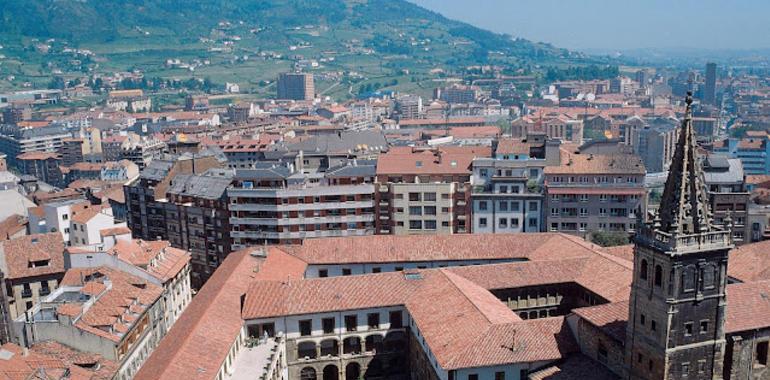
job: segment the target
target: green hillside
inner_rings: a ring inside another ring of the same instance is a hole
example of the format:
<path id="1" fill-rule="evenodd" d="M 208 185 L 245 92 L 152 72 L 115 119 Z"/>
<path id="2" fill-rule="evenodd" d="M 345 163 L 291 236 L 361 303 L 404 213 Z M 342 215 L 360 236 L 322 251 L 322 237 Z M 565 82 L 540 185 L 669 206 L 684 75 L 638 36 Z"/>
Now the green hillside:
<path id="1" fill-rule="evenodd" d="M 424 81 L 439 69 L 452 72 L 470 65 L 497 64 L 516 72 L 529 72 L 538 65 L 575 65 L 594 63 L 594 59 L 548 45 L 493 33 L 450 19 L 402 0 L 25 0 L 0 2 L 0 17 L 3 27 L 0 31 L 0 87 L 19 87 L 25 83 L 38 87 L 48 85 L 52 75 L 68 80 L 96 73 L 139 70 L 148 78 L 178 79 L 205 78 L 216 84 L 234 82 L 254 93 L 271 93 L 270 82 L 278 72 L 296 67 L 319 73 L 333 73 L 319 78 L 319 88 L 328 95 L 344 98 L 365 87 L 402 89 L 412 87 L 429 91 L 430 84 Z"/>

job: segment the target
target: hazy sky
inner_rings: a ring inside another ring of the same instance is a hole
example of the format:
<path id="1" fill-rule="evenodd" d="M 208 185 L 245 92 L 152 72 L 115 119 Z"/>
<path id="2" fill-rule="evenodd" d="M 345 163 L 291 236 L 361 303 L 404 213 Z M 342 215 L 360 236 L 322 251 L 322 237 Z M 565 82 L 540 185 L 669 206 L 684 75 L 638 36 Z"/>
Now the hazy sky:
<path id="1" fill-rule="evenodd" d="M 537 41 L 550 42 L 559 47 L 575 49 L 668 48 L 705 48 L 728 49 L 770 48 L 770 0 L 410 0 L 417 4 L 438 12 L 450 18 L 461 20 L 483 28 Z"/>

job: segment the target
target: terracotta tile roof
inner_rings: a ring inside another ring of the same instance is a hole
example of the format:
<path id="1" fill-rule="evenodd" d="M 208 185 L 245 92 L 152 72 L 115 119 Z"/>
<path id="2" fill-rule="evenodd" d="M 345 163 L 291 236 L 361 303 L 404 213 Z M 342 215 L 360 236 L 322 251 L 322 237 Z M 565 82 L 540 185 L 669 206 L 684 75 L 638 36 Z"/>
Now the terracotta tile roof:
<path id="1" fill-rule="evenodd" d="M 111 378 L 115 371 L 115 365 L 102 359 L 97 361 L 106 365 L 106 369 L 93 371 L 79 366 L 70 359 L 76 356 L 65 349 L 47 344 L 37 344 L 25 355 L 21 347 L 11 343 L 6 343 L 0 349 L 10 356 L 8 359 L 0 360 L 0 379 L 6 380 L 47 379 L 98 380 Z"/>
<path id="2" fill-rule="evenodd" d="M 627 301 L 622 301 L 589 307 L 574 309 L 573 313 L 600 329 L 609 336 L 621 342 L 625 342 L 626 326 L 629 315 L 629 306 Z"/>
<path id="3" fill-rule="evenodd" d="M 729 334 L 737 332 L 765 328 L 770 327 L 770 281 L 762 281 L 757 282 L 738 284 L 731 284 L 727 286 L 727 306 L 725 326 L 725 332 Z"/>
<path id="4" fill-rule="evenodd" d="M 569 357 L 555 365 L 547 367 L 529 375 L 529 380 L 582 380 L 586 379 L 597 380 L 616 380 L 620 378 L 602 365 L 587 356 L 580 354 L 576 354 Z"/>
<path id="5" fill-rule="evenodd" d="M 82 224 L 87 224 L 90 220 L 98 215 L 103 211 L 109 208 L 109 205 L 92 205 L 86 202 L 76 204 L 71 207 L 72 216 L 71 218 L 72 222 Z"/>
<path id="6" fill-rule="evenodd" d="M 17 160 L 39 160 L 54 159 L 58 159 L 59 155 L 57 153 L 45 152 L 29 152 L 21 154 L 16 157 Z"/>
<path id="7" fill-rule="evenodd" d="M 751 184 L 760 187 L 770 188 L 770 175 L 747 175 L 746 178 L 746 184 Z"/>
<path id="8" fill-rule="evenodd" d="M 126 226 L 120 226 L 122 227 L 117 227 L 100 230 L 100 236 L 104 237 L 107 236 L 126 235 L 130 235 L 131 233 L 131 229 Z"/>
<path id="9" fill-rule="evenodd" d="M 376 275 L 370 279 L 364 280 L 348 276 L 290 281 L 254 281 L 246 293 L 242 313 L 243 319 L 250 319 L 288 315 L 315 313 L 329 311 L 362 309 L 383 306 L 403 305 L 409 295 L 422 284 L 417 281 L 411 282 L 404 280 L 404 274 L 400 272 L 393 272 Z"/>
<path id="10" fill-rule="evenodd" d="M 107 199 L 115 202 L 121 204 L 125 204 L 125 195 L 124 190 L 122 186 L 119 186 L 104 192 L 103 194 Z"/>
<path id="11" fill-rule="evenodd" d="M 530 362 L 538 362 L 562 359 L 569 354 L 580 351 L 564 316 L 493 325 L 489 328 L 450 364 L 449 368 L 462 368 L 483 367 Z"/>
<path id="12" fill-rule="evenodd" d="M 402 127 L 417 126 L 425 126 L 446 125 L 469 124 L 475 124 L 482 125 L 486 123 L 485 119 L 482 117 L 463 117 L 459 118 L 453 118 L 447 119 L 443 118 L 435 119 L 408 119 L 400 120 L 399 123 Z"/>
<path id="13" fill-rule="evenodd" d="M 76 367 L 86 377 L 74 377 L 75 379 L 79 378 L 93 380 L 111 380 L 117 371 L 117 365 L 114 361 L 108 360 L 100 355 L 78 351 L 65 345 L 52 341 L 47 341 L 34 344 L 30 350 L 33 352 L 48 356 L 59 360 L 71 369 Z"/>
<path id="14" fill-rule="evenodd" d="M 499 140 L 497 148 L 495 154 L 499 155 L 504 154 L 522 154 L 529 155 L 530 153 L 531 143 L 524 142 L 519 139 L 506 138 Z"/>
<path id="15" fill-rule="evenodd" d="M 136 375 L 134 380 L 177 379 L 214 379 L 244 324 L 241 318 L 241 296 L 247 289 L 249 285 L 258 275 L 255 270 L 259 264 L 259 259 L 250 255 L 250 249 L 230 253 L 206 284 L 194 298 Z"/>
<path id="16" fill-rule="evenodd" d="M 544 169 L 544 174 L 633 174 L 642 175 L 646 173 L 644 165 L 639 156 L 627 154 L 607 155 L 563 154 L 561 166 L 549 166 Z"/>
<path id="17" fill-rule="evenodd" d="M 377 166 L 377 174 L 470 174 L 470 164 L 475 157 L 490 157 L 491 151 L 489 147 L 444 147 L 432 149 L 417 149 L 410 147 L 393 147 L 386 153 L 379 155 Z"/>
<path id="18" fill-rule="evenodd" d="M 0 240 L 4 239 L 8 239 L 13 236 L 26 230 L 26 228 L 29 220 L 25 217 L 20 215 L 15 214 L 8 217 L 4 220 L 0 221 Z"/>
<path id="19" fill-rule="evenodd" d="M 501 132 L 499 127 L 495 126 L 477 126 L 475 127 L 453 127 L 449 129 L 448 134 L 458 139 L 471 138 L 493 138 L 499 136 Z"/>
<path id="20" fill-rule="evenodd" d="M 64 244 L 61 233 L 55 233 L 29 235 L 10 240 L 0 242 L 3 254 L 3 270 L 7 279 L 17 279 L 36 276 L 50 275 L 60 273 L 64 273 Z M 33 266 L 33 261 L 48 261 L 47 265 Z"/>
<path id="21" fill-rule="evenodd" d="M 141 307 L 142 312 L 150 308 L 161 296 L 163 289 L 138 277 L 106 267 L 74 268 L 67 271 L 62 281 L 62 286 L 81 286 L 80 292 L 97 298 L 91 307 L 81 310 L 80 318 L 75 322 L 74 326 L 83 331 L 112 341 L 116 343 L 120 342 L 133 325 L 137 313 L 132 311 L 131 306 L 136 312 L 136 306 Z M 75 311 L 74 307 L 66 311 Z"/>
<path id="22" fill-rule="evenodd" d="M 576 257 L 583 257 L 600 248 L 594 245 L 568 235 L 555 233 L 541 233 L 535 234 L 526 233 L 522 234 L 505 234 L 483 235 L 479 234 L 412 236 L 378 235 L 362 237 L 352 237 L 317 239 L 309 239 L 297 246 L 282 246 L 278 248 L 310 264 L 373 263 L 487 259 L 509 259 L 513 258 L 535 260 L 554 258 L 554 248 L 561 258 Z M 484 245 L 483 251 L 477 248 Z"/>
<path id="23" fill-rule="evenodd" d="M 117 256 L 121 260 L 140 268 L 157 278 L 163 283 L 175 278 L 181 270 L 187 266 L 191 258 L 190 254 L 183 250 L 171 247 L 169 241 L 163 241 L 123 240 L 117 242 L 107 253 Z"/>
<path id="24" fill-rule="evenodd" d="M 766 240 L 737 247 L 730 251 L 729 256 L 728 275 L 731 277 L 743 282 L 770 280 L 770 240 Z"/>

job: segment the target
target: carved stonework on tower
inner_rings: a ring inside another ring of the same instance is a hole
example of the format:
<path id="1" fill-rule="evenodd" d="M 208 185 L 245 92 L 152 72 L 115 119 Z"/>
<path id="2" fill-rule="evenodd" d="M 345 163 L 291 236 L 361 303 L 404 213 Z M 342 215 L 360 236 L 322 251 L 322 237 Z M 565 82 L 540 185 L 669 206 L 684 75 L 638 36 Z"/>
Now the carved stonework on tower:
<path id="1" fill-rule="evenodd" d="M 629 309 L 626 344 L 626 371 L 628 379 L 722 379 L 725 340 L 724 331 L 728 251 L 732 246 L 730 233 L 712 224 L 708 200 L 692 124 L 692 97 L 688 94 L 686 111 L 658 214 L 652 223 L 643 224 L 635 238 L 634 271 Z"/>
<path id="2" fill-rule="evenodd" d="M 657 222 L 659 222 L 659 229 L 671 233 L 679 233 L 690 234 L 711 231 L 712 226 L 711 216 L 708 207 L 708 198 L 704 184 L 702 168 L 697 156 L 697 146 L 693 129 L 692 116 L 692 96 L 688 93 L 686 100 L 687 106 L 674 157 L 670 167 L 669 172 L 661 202 Z"/>

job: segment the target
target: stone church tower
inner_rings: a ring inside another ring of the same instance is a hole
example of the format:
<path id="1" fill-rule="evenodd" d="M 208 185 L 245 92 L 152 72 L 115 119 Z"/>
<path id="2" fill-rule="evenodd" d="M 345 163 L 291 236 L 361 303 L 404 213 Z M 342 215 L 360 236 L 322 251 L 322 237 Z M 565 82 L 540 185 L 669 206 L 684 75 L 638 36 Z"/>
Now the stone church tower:
<path id="1" fill-rule="evenodd" d="M 653 222 L 643 224 L 635 238 L 634 271 L 629 308 L 626 343 L 626 379 L 721 379 L 725 346 L 724 322 L 725 318 L 728 251 L 732 248 L 731 233 L 713 225 L 696 145 L 692 121 L 692 96 L 688 94 L 686 111 L 658 213 Z"/>

